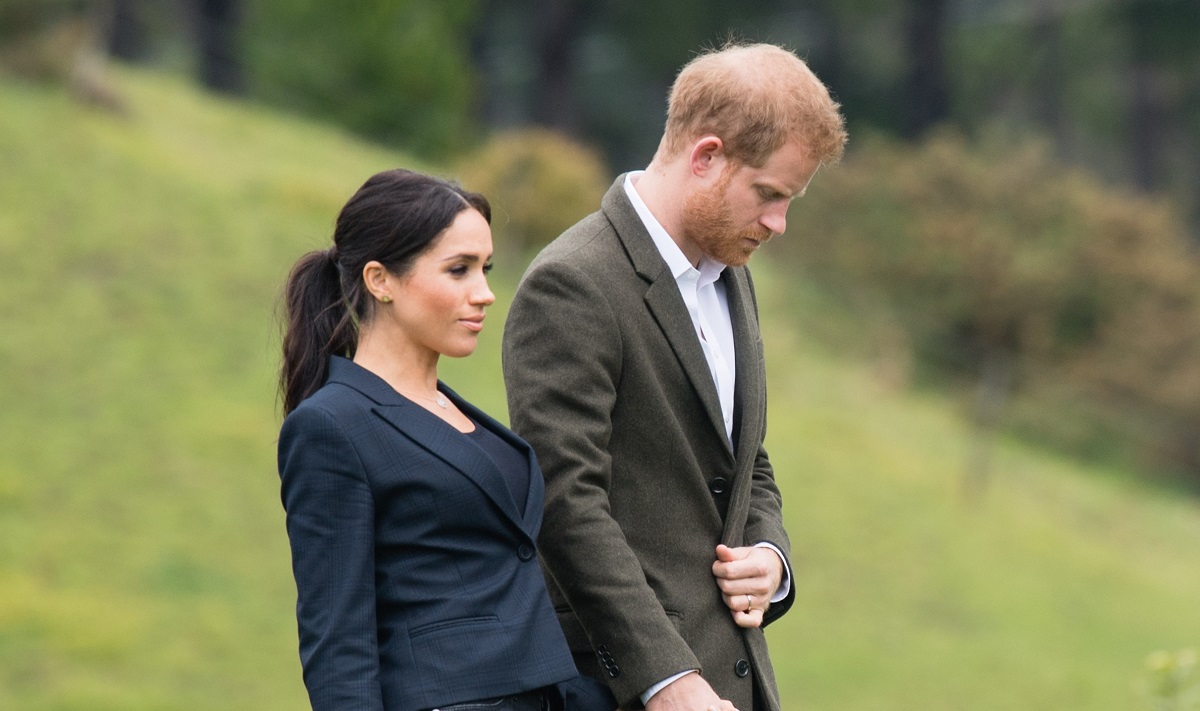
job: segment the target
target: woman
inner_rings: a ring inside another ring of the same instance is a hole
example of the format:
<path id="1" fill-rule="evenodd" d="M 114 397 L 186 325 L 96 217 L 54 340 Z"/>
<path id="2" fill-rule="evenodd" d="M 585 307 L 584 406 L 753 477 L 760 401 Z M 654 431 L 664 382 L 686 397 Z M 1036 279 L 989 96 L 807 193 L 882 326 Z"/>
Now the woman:
<path id="1" fill-rule="evenodd" d="M 439 356 L 464 357 L 473 352 L 493 295 L 486 282 L 492 250 L 488 201 L 444 180 L 401 169 L 372 176 L 340 211 L 331 249 L 306 254 L 293 268 L 285 290 L 287 315 L 281 382 L 286 417 L 279 440 L 279 470 L 298 593 L 297 614 L 304 679 L 314 710 L 531 709 L 561 708 L 564 690 L 580 683 L 544 586 L 534 546 L 542 519 L 543 481 L 529 446 L 437 380 Z"/>

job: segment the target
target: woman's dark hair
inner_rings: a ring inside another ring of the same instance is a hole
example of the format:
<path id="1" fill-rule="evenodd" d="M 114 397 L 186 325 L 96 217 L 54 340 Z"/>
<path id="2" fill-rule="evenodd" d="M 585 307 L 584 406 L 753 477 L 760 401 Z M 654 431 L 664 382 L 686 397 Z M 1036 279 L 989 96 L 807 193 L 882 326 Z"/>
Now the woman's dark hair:
<path id="1" fill-rule="evenodd" d="M 485 197 L 465 190 L 455 183 L 409 170 L 397 169 L 374 174 L 348 201 L 337 218 L 332 248 L 305 253 L 291 270 L 284 291 L 285 318 L 280 386 L 285 416 L 325 383 L 330 355 L 354 356 L 357 346 L 359 325 L 372 317 L 373 301 L 365 288 L 362 273 L 367 262 L 378 261 L 392 274 L 402 276 L 464 209 L 476 209 L 490 222 L 490 207 Z"/>

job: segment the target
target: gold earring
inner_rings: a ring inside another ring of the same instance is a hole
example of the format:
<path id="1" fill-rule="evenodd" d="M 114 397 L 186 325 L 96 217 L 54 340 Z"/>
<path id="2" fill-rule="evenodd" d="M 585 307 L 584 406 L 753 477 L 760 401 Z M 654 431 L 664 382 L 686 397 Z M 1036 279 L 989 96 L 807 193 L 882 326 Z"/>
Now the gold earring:
<path id="1" fill-rule="evenodd" d="M 380 301 L 384 303 L 391 303 L 392 299 L 390 296 L 385 294 L 380 297 Z"/>

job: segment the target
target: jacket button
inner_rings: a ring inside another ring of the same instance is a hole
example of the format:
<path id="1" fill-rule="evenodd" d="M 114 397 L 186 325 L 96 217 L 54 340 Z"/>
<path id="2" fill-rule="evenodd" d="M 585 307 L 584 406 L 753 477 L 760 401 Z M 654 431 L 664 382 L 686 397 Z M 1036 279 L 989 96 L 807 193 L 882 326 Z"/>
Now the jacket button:
<path id="1" fill-rule="evenodd" d="M 736 675 L 741 678 L 744 678 L 750 674 L 750 664 L 745 659 L 740 659 L 735 663 L 734 670 Z"/>
<path id="2" fill-rule="evenodd" d="M 723 494 L 727 489 L 727 481 L 724 477 L 716 476 L 709 483 L 710 491 L 715 495 Z"/>
<path id="3" fill-rule="evenodd" d="M 614 663 L 605 666 L 607 673 L 610 678 L 615 678 L 619 676 L 620 670 L 619 666 Z"/>
<path id="4" fill-rule="evenodd" d="M 521 544 L 518 549 L 518 556 L 523 561 L 530 561 L 534 556 L 534 551 L 532 547 L 526 544 Z"/>

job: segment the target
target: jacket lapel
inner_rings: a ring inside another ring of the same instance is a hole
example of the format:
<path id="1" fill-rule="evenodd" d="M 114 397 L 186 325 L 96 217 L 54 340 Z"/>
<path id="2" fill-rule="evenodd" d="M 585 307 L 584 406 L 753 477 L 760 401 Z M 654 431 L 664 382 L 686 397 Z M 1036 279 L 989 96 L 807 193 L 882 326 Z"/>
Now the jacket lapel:
<path id="1" fill-rule="evenodd" d="M 734 333 L 737 376 L 734 423 L 736 450 L 733 485 L 721 540 L 728 545 L 738 546 L 756 542 L 744 542 L 744 528 L 753 493 L 753 480 L 759 447 L 762 441 L 763 411 L 765 404 L 765 386 L 762 368 L 761 341 L 754 298 L 748 270 L 744 268 L 728 268 L 723 275 Z"/>
<path id="2" fill-rule="evenodd" d="M 761 420 L 757 415 L 764 405 L 764 395 L 762 378 L 760 370 L 762 361 L 761 338 L 757 323 L 757 312 L 747 270 L 743 268 L 727 268 L 722 276 L 726 287 L 726 294 L 734 335 L 736 379 L 734 395 L 735 408 L 734 417 L 734 432 L 736 451 L 736 461 L 740 464 L 748 459 L 752 461 L 756 455 L 761 434 L 753 430 Z"/>
<path id="3" fill-rule="evenodd" d="M 404 398 L 379 377 L 348 360 L 335 357 L 331 363 L 329 381 L 342 383 L 357 390 L 375 402 L 372 411 L 412 441 L 441 459 L 471 481 L 521 530 L 528 532 L 501 473 L 489 457 L 462 434 L 432 413 Z M 479 421 L 495 422 L 439 383 L 440 387 L 455 403 L 462 410 Z M 529 519 L 530 508 L 527 504 L 525 519 Z"/>
<path id="4" fill-rule="evenodd" d="M 528 492 L 523 507 L 524 514 L 520 517 L 515 506 L 508 512 L 514 520 L 520 523 L 527 533 L 532 533 L 540 529 L 543 512 L 544 482 L 533 448 L 509 429 L 459 396 L 451 389 L 443 387 L 443 391 L 448 394 L 458 407 L 478 423 L 491 431 L 519 451 L 526 462 L 526 470 L 529 480 Z M 514 500 L 499 471 L 492 465 L 495 476 L 489 476 L 490 481 L 499 481 L 505 500 L 512 504 Z M 477 446 L 470 449 L 478 450 Z"/>
<path id="5" fill-rule="evenodd" d="M 637 213 L 628 199 L 623 187 L 625 176 L 621 174 L 602 200 L 602 210 L 613 225 L 636 271 L 649 285 L 644 297 L 648 308 L 661 329 L 703 405 L 715 430 L 728 445 L 718 393 L 692 321 L 675 280 Z"/>

